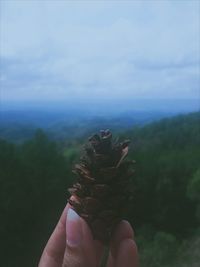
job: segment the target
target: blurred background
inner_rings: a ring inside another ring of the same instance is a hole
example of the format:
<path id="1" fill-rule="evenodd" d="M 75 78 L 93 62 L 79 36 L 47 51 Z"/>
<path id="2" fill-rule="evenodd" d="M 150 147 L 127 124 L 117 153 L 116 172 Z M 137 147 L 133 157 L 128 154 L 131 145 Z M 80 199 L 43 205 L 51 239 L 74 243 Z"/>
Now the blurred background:
<path id="1" fill-rule="evenodd" d="M 200 263 L 200 121 L 200 6 L 199 0 L 159 1 L 67 1 L 45 0 L 11 1 L 1 0 L 0 5 L 0 198 L 1 267 L 36 266 L 42 251 L 66 203 L 68 195 L 67 189 L 73 182 L 72 167 L 79 159 L 83 144 L 91 134 L 109 128 L 115 137 L 131 139 L 131 148 L 129 157 L 136 160 L 135 174 L 132 178 L 134 194 L 129 214 L 127 218 L 135 229 L 142 267 L 197 267 Z"/>

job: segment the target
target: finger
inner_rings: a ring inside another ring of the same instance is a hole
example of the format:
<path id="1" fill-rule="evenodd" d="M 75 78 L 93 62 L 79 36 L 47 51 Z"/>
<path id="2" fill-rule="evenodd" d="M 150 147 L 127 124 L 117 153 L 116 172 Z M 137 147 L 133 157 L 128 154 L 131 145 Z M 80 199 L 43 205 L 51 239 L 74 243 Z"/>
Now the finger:
<path id="1" fill-rule="evenodd" d="M 66 218 L 67 211 L 69 208 L 69 204 L 67 204 L 60 218 L 58 223 L 55 228 L 44 250 L 39 263 L 38 267 L 60 267 L 62 264 L 66 241 L 66 230 L 65 232 Z"/>
<path id="2" fill-rule="evenodd" d="M 124 221 L 121 221 L 115 230 L 111 243 L 111 253 L 114 259 L 115 258 L 117 254 L 118 256 L 118 251 L 120 243 L 125 239 L 133 239 L 134 237 L 134 233 L 132 228 L 128 221 L 122 220 Z"/>
<path id="3" fill-rule="evenodd" d="M 128 221 L 122 220 L 116 228 L 115 230 L 111 241 L 110 252 L 108 260 L 107 267 L 112 267 L 116 266 L 115 261 L 116 263 L 116 258 L 119 252 L 120 245 L 123 240 L 128 239 L 133 239 L 134 237 L 134 233 L 132 228 Z"/>
<path id="4" fill-rule="evenodd" d="M 70 209 L 68 211 L 66 225 L 66 237 L 67 235 L 65 252 L 64 254 L 63 267 L 92 267 L 96 266 L 96 257 L 95 244 L 93 239 L 92 234 L 86 222 L 80 217 L 78 215 L 74 210 Z"/>
<path id="5" fill-rule="evenodd" d="M 118 254 L 116 259 L 115 264 L 114 266 L 119 267 L 138 267 L 138 254 L 136 245 L 133 239 L 126 239 L 122 241 L 119 247 Z"/>

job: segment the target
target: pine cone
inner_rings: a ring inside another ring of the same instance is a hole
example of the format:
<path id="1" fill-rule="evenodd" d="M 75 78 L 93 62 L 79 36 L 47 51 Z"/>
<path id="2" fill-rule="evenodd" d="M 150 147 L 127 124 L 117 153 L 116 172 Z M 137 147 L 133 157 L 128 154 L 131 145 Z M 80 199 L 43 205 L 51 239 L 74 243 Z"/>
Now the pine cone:
<path id="1" fill-rule="evenodd" d="M 72 197 L 68 201 L 72 207 L 80 216 L 86 220 L 92 231 L 94 239 L 101 240 L 104 244 L 108 244 L 111 238 L 113 231 L 116 226 L 124 217 L 125 207 L 127 207 L 130 195 L 129 189 L 130 185 L 129 181 L 130 176 L 132 176 L 133 170 L 131 167 L 134 162 L 132 161 L 123 161 L 128 152 L 128 144 L 131 143 L 127 140 L 122 143 L 112 143 L 112 133 L 108 130 L 102 130 L 99 135 L 96 134 L 89 138 L 89 143 L 85 147 L 85 153 L 81 160 L 80 164 L 76 164 L 74 171 L 78 177 L 77 181 L 69 191 Z"/>

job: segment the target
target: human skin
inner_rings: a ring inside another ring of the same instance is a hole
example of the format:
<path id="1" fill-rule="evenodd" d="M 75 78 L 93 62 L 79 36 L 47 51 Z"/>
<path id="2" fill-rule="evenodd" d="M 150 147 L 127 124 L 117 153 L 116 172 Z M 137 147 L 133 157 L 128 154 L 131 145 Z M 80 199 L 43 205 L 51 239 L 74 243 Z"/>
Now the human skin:
<path id="1" fill-rule="evenodd" d="M 92 234 L 87 223 L 72 210 L 69 204 L 67 204 L 42 254 L 38 267 L 98 267 L 103 253 L 103 245 L 98 241 L 93 239 Z M 138 256 L 136 244 L 134 240 L 134 234 L 130 224 L 126 221 L 122 221 L 117 227 L 110 244 L 109 258 L 108 259 L 107 267 L 138 267 Z"/>

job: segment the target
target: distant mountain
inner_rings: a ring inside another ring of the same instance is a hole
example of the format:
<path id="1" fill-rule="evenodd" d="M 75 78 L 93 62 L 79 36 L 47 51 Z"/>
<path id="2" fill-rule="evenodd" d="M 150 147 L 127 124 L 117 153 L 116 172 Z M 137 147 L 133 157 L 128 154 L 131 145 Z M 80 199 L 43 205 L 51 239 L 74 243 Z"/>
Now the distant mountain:
<path id="1" fill-rule="evenodd" d="M 179 148 L 179 143 L 183 147 L 193 145 L 191 143 L 200 144 L 200 112 L 192 112 L 194 113 L 184 114 L 179 115 L 169 118 L 164 118 L 158 121 L 155 121 L 149 124 L 146 124 L 141 127 L 135 127 L 127 131 L 122 134 L 123 135 L 129 136 L 130 139 L 133 139 L 133 143 L 140 147 L 141 143 L 143 148 L 148 149 L 151 147 L 154 151 L 154 146 L 158 146 L 167 148 L 172 149 Z"/>
<path id="2" fill-rule="evenodd" d="M 113 130 L 111 131 L 122 131 L 130 129 L 135 126 L 145 125 L 151 122 L 159 120 L 166 117 L 171 117 L 175 114 L 171 112 L 141 111 L 129 111 L 121 113 L 109 115 L 98 115 L 91 113 L 84 112 L 60 111 L 46 111 L 42 110 L 38 111 L 24 110 L 14 110 L 10 111 L 1 111 L 0 116 L 0 137 L 17 143 L 21 143 L 25 140 L 32 138 L 37 128 L 42 128 L 51 139 L 62 140 L 76 138 L 80 138 L 98 130 L 108 128 Z"/>

